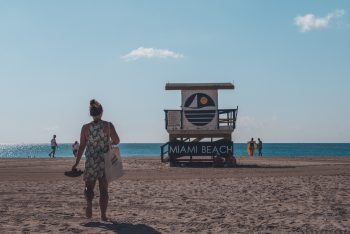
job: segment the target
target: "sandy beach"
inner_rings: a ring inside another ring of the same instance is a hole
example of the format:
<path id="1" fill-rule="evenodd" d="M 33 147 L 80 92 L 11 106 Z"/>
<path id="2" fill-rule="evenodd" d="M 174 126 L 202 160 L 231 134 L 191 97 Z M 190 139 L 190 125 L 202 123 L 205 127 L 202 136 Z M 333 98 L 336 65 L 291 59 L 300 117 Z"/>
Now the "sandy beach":
<path id="1" fill-rule="evenodd" d="M 98 204 L 99 191 L 96 185 L 94 202 L 93 219 L 84 218 L 85 201 L 83 194 L 84 185 L 82 177 L 72 178 L 64 176 L 63 172 L 70 169 L 74 159 L 0 159 L 0 233 L 210 233 L 308 233 L 313 232 L 350 233 L 350 157 L 307 157 L 293 158 L 283 157 L 255 159 L 238 158 L 239 168 L 231 168 L 171 167 L 161 163 L 158 157 L 150 158 L 124 158 L 125 176 L 110 185 L 110 200 L 108 214 L 111 221 L 101 222 Z M 82 160 L 80 168 L 84 165 Z"/>

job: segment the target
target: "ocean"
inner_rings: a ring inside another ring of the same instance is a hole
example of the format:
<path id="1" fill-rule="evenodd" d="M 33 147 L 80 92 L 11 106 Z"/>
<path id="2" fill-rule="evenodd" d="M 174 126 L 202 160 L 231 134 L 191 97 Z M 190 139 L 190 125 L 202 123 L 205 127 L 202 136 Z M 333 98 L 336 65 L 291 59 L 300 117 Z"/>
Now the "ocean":
<path id="1" fill-rule="evenodd" d="M 263 155 L 268 157 L 281 156 L 290 156 L 294 157 L 307 156 L 350 156 L 350 143 L 265 143 L 263 147 Z M 51 150 L 50 144 L 24 144 L 16 145 L 0 144 L 0 158 L 48 158 L 48 154 Z M 163 144 L 157 143 L 123 143 L 119 145 L 122 156 L 127 157 L 156 156 L 160 156 L 160 146 Z M 60 144 L 56 152 L 56 157 L 73 157 L 71 148 L 71 144 Z M 235 156 L 247 156 L 246 144 L 242 143 L 234 143 L 234 152 Z"/>

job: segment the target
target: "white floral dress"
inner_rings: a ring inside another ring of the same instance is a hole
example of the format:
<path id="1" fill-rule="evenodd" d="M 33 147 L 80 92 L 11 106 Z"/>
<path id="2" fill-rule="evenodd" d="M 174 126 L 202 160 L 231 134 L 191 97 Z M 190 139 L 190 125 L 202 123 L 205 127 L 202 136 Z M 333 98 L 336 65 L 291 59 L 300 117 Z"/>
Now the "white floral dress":
<path id="1" fill-rule="evenodd" d="M 92 122 L 89 127 L 88 132 L 87 144 L 85 153 L 86 159 L 85 165 L 84 180 L 87 181 L 92 181 L 105 176 L 105 170 L 104 153 L 108 152 L 109 146 L 109 136 L 103 131 L 104 125 L 102 121 Z"/>

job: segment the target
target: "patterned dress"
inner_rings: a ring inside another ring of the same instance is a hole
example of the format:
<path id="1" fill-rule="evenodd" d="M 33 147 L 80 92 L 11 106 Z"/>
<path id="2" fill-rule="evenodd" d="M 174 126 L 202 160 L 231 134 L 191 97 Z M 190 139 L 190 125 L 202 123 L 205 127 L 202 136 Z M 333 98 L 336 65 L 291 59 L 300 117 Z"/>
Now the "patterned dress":
<path id="1" fill-rule="evenodd" d="M 87 144 L 85 153 L 86 159 L 85 165 L 84 180 L 87 181 L 92 181 L 104 177 L 105 173 L 104 153 L 108 152 L 109 146 L 109 136 L 103 131 L 104 125 L 102 121 L 92 122 L 89 127 L 88 132 Z"/>

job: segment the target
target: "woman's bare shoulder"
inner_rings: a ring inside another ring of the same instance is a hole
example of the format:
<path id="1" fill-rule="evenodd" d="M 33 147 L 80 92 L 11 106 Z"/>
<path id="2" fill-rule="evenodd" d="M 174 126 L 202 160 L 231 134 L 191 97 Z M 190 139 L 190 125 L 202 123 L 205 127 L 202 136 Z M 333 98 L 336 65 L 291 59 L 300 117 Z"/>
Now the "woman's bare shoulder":
<path id="1" fill-rule="evenodd" d="M 103 120 L 103 123 L 105 127 L 108 127 L 108 125 L 112 125 L 112 123 L 108 121 Z"/>
<path id="2" fill-rule="evenodd" d="M 91 123 L 87 123 L 83 125 L 82 128 L 83 131 L 86 131 L 89 127 Z"/>

